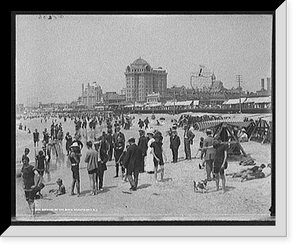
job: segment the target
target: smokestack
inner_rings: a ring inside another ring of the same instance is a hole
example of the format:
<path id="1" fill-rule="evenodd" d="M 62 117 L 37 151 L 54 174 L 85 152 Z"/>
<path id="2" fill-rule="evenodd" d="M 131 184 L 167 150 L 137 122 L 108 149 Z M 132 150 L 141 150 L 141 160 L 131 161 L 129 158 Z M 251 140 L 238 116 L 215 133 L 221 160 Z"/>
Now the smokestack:
<path id="1" fill-rule="evenodd" d="M 261 89 L 264 89 L 264 79 L 262 77 L 261 82 Z"/>
<path id="2" fill-rule="evenodd" d="M 268 91 L 272 90 L 270 88 L 271 81 L 270 83 L 270 77 L 268 77 L 267 80 L 267 91 Z"/>

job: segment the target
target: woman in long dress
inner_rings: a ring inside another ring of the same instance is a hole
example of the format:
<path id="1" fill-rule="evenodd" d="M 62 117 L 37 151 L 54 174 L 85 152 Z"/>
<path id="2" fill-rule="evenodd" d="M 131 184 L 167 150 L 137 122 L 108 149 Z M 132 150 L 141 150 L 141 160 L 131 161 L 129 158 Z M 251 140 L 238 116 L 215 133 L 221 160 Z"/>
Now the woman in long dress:
<path id="1" fill-rule="evenodd" d="M 147 149 L 147 153 L 145 159 L 145 171 L 148 172 L 154 172 L 154 162 L 153 158 L 154 158 L 152 149 L 151 144 L 156 140 L 153 137 L 153 132 L 149 130 L 147 133 L 147 135 L 149 139 L 147 144 L 148 148 Z"/>

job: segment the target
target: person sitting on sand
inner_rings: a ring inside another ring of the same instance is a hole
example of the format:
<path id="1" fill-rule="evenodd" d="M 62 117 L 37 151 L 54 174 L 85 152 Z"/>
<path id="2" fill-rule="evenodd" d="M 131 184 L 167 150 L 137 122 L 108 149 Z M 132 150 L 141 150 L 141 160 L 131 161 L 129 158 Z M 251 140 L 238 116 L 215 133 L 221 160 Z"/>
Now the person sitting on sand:
<path id="1" fill-rule="evenodd" d="M 62 179 L 58 178 L 56 182 L 58 186 L 58 189 L 52 189 L 48 192 L 51 193 L 52 193 L 56 195 L 57 196 L 65 194 L 66 192 L 65 185 L 64 187 Z"/>
<path id="2" fill-rule="evenodd" d="M 239 142 L 248 142 L 248 133 L 247 135 L 246 130 L 247 129 L 243 128 L 237 133 L 239 134 L 237 134 Z"/>

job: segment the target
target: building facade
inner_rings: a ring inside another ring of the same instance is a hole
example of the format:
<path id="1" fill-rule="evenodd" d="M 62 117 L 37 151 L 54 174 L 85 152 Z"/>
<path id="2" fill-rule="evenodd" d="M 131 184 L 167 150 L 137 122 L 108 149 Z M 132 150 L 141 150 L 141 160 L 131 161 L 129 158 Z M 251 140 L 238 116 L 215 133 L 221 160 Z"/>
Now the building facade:
<path id="1" fill-rule="evenodd" d="M 136 59 L 133 63 L 127 66 L 125 71 L 126 83 L 126 101 L 133 102 L 142 102 L 140 103 L 146 102 L 147 95 L 154 93 L 159 93 L 161 97 L 166 95 L 167 87 L 167 71 L 159 67 L 155 69 L 151 67 L 149 63 L 140 57 L 140 58 Z"/>
<path id="2" fill-rule="evenodd" d="M 80 100 L 82 105 L 84 105 L 88 108 L 92 108 L 98 102 L 102 102 L 102 98 L 103 92 L 100 85 L 99 85 L 95 82 L 91 83 L 93 84 L 88 83 L 87 85 L 82 84 L 82 91 L 81 100 Z"/>
<path id="3" fill-rule="evenodd" d="M 125 100 L 125 96 L 123 95 L 119 95 L 118 93 L 114 92 L 105 92 L 107 93 L 103 94 L 103 102 L 104 104 L 108 104 L 124 102 Z"/>
<path id="4" fill-rule="evenodd" d="M 148 94 L 146 98 L 146 102 L 149 104 L 157 103 L 161 101 L 160 98 L 160 94 L 158 93 L 151 93 L 153 94 Z"/>

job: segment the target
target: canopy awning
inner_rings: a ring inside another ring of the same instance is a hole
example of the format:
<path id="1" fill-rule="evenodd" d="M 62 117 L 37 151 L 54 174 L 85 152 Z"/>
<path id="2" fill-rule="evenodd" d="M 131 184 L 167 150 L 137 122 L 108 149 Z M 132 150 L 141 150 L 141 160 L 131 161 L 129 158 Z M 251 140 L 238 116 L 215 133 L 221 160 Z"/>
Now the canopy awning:
<path id="1" fill-rule="evenodd" d="M 198 126 L 198 130 L 203 130 L 215 127 L 221 124 L 221 123 L 225 123 L 229 125 L 238 127 L 240 128 L 247 127 L 252 123 L 249 121 L 243 121 L 235 119 L 226 119 L 226 121 L 222 120 L 215 120 L 199 122 L 197 124 Z"/>
<path id="2" fill-rule="evenodd" d="M 175 106 L 191 106 L 191 105 L 193 101 L 191 100 L 187 100 L 189 101 L 175 101 Z M 174 106 L 174 101 L 168 101 L 163 105 L 167 107 Z M 194 105 L 196 105 L 195 102 L 194 100 Z"/>
<path id="3" fill-rule="evenodd" d="M 239 99 L 230 99 L 224 102 L 223 101 L 223 105 L 226 105 L 239 104 Z M 247 98 L 241 98 L 241 103 L 244 103 Z"/>
<path id="4" fill-rule="evenodd" d="M 271 103 L 271 96 L 267 96 L 269 97 L 252 97 L 246 98 L 248 99 L 244 102 L 247 103 L 253 103 L 257 104 L 262 103 Z"/>
<path id="5" fill-rule="evenodd" d="M 148 107 L 157 107 L 161 106 L 161 105 L 160 101 L 159 103 L 149 103 L 144 106 Z"/>

